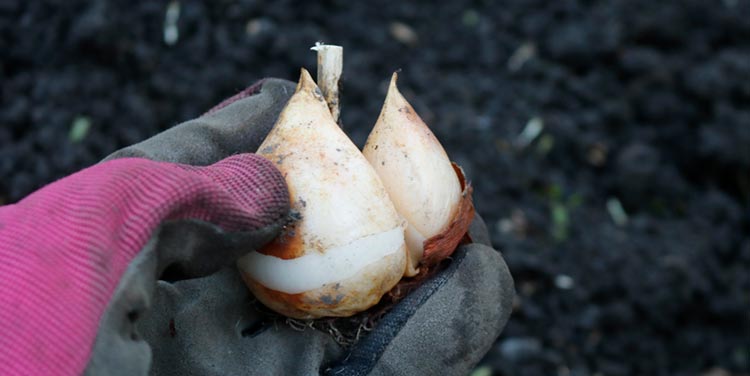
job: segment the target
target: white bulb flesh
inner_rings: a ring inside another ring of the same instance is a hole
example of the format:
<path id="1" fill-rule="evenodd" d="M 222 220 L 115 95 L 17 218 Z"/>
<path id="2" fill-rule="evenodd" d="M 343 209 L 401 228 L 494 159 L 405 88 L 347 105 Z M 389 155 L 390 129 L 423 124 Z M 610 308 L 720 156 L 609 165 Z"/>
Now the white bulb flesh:
<path id="1" fill-rule="evenodd" d="M 312 252 L 300 257 L 286 260 L 254 251 L 243 257 L 242 266 L 245 271 L 254 276 L 256 280 L 268 288 L 290 294 L 295 294 L 319 288 L 354 276 L 367 266 L 389 255 L 399 252 L 403 252 L 404 238 L 404 231 L 400 226 L 391 230 L 363 237 L 344 245 L 327 249 L 324 253 Z"/>

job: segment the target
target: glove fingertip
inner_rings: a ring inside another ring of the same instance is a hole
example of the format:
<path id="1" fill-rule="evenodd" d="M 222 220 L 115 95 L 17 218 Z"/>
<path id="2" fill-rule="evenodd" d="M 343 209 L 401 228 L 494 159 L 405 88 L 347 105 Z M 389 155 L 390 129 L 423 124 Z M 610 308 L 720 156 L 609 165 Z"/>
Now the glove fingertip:
<path id="1" fill-rule="evenodd" d="M 511 313 L 514 294 L 513 281 L 507 266 L 499 252 L 485 245 L 473 243 L 458 249 L 454 255 L 453 262 L 437 279 L 446 278 L 443 283 L 413 314 L 390 344 L 379 362 L 383 364 L 401 363 L 407 374 L 417 373 L 421 370 L 430 370 L 429 374 L 466 374 L 477 364 L 499 336 Z M 376 365 L 374 374 L 384 374 Z M 419 349 L 430 348 L 430 353 L 426 354 Z"/>
<path id="2" fill-rule="evenodd" d="M 500 252 L 486 245 L 473 243 L 464 247 L 467 257 L 466 264 L 462 266 L 461 278 L 471 278 L 477 280 L 487 282 L 478 284 L 481 290 L 477 293 L 484 295 L 489 307 L 493 305 L 488 302 L 498 302 L 494 306 L 496 308 L 496 319 L 499 324 L 498 334 L 509 318 L 512 311 L 512 307 L 515 296 L 515 288 L 513 279 L 509 269 Z"/>
<path id="3" fill-rule="evenodd" d="M 256 220 L 255 227 L 260 228 L 275 224 L 287 216 L 290 206 L 289 192 L 284 177 L 274 164 L 262 156 L 255 154 L 239 154 L 227 158 L 202 170 L 223 187 L 235 203 Z"/>
<path id="4" fill-rule="evenodd" d="M 254 95 L 260 92 L 263 86 L 267 80 L 267 78 L 265 78 L 257 81 L 253 84 L 234 95 L 224 100 L 207 111 L 204 115 L 208 115 L 218 111 L 237 101 Z"/>
<path id="5" fill-rule="evenodd" d="M 468 232 L 470 236 L 473 243 L 478 243 L 487 246 L 492 247 L 491 241 L 487 227 L 485 222 L 479 213 L 475 213 L 474 219 L 470 225 Z"/>

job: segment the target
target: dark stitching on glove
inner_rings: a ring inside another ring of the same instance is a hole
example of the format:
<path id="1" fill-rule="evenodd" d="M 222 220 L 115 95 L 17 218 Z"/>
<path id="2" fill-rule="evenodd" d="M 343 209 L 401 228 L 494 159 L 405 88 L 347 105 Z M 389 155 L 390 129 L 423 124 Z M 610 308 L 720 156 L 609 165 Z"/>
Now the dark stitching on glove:
<path id="1" fill-rule="evenodd" d="M 265 321 L 259 321 L 254 323 L 240 332 L 240 336 L 247 338 L 252 338 L 262 333 L 270 327 Z"/>
<path id="2" fill-rule="evenodd" d="M 377 328 L 353 348 L 340 364 L 327 368 L 323 374 L 329 375 L 344 376 L 365 375 L 371 372 L 389 344 L 393 341 L 403 327 L 419 308 L 452 277 L 466 256 L 466 250 L 455 253 L 448 268 L 439 274 L 433 279 L 428 281 L 400 302 L 379 324 Z"/>
<path id="3" fill-rule="evenodd" d="M 175 337 L 177 333 L 176 332 L 175 321 L 173 317 L 169 322 L 169 331 L 170 337 L 174 338 Z"/>

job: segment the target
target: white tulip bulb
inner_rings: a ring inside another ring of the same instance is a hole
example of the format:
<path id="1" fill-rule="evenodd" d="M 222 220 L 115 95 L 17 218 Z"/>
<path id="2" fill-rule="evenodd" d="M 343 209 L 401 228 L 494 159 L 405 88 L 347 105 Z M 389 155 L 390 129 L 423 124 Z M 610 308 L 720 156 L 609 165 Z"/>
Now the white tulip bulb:
<path id="1" fill-rule="evenodd" d="M 281 236 L 262 249 L 243 256 L 238 262 L 243 278 L 256 297 L 270 308 L 287 316 L 302 319 L 330 316 L 348 316 L 371 307 L 402 278 L 407 264 L 407 254 L 404 237 L 405 223 L 394 207 L 380 179 L 363 155 L 333 120 L 323 97 L 307 71 L 303 70 L 296 90 L 258 152 L 276 165 L 283 174 L 289 189 L 292 206 L 302 218 L 288 227 Z"/>
<path id="2" fill-rule="evenodd" d="M 390 197 L 399 213 L 407 220 L 406 241 L 410 254 L 406 275 L 411 276 L 417 274 L 419 263 L 423 260 L 426 242 L 432 238 L 446 233 L 453 222 L 457 219 L 463 198 L 461 181 L 448 156 L 438 140 L 399 91 L 396 84 L 398 74 L 394 73 L 379 117 L 367 140 L 363 153 L 379 175 Z M 456 233 L 447 246 L 454 248 L 465 232 L 473 214 L 473 207 L 467 221 L 463 221 L 465 226 L 460 234 Z"/>

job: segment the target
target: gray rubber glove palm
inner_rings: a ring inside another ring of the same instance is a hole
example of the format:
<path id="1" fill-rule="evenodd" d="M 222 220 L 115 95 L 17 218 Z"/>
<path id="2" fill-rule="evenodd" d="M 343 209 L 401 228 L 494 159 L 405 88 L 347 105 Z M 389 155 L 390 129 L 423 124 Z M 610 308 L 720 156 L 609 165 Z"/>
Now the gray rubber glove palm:
<path id="1" fill-rule="evenodd" d="M 510 314 L 513 294 L 513 282 L 501 255 L 491 247 L 485 226 L 479 219 L 473 223 L 471 231 L 475 243 L 459 247 L 448 266 L 410 293 L 378 321 L 374 329 L 361 335 L 355 344 L 345 347 L 337 343 L 334 333 L 290 325 L 263 310 L 248 291 L 234 266 L 207 276 L 191 278 L 205 273 L 190 272 L 190 266 L 204 262 L 186 258 L 171 282 L 158 281 L 154 287 L 158 259 L 144 251 L 141 262 L 134 262 L 123 281 L 102 323 L 102 330 L 111 323 L 116 329 L 100 331 L 95 352 L 89 367 L 90 373 L 131 374 L 149 364 L 153 375 L 217 375 L 252 374 L 307 375 L 313 374 L 360 375 L 466 374 L 480 360 L 500 333 Z M 138 156 L 159 160 L 202 165 L 210 164 L 232 154 L 256 150 L 294 90 L 294 83 L 278 80 L 266 80 L 220 109 L 196 120 L 180 125 L 141 143 L 116 153 L 113 157 Z M 132 346 L 140 340 L 116 324 L 121 321 L 124 303 L 140 296 L 144 314 L 133 320 L 153 352 L 153 358 Z M 180 248 L 180 252 L 192 247 L 226 247 L 231 245 L 194 230 L 196 241 L 185 244 L 181 231 L 161 240 L 158 247 Z M 188 254 L 202 254 L 194 249 Z"/>

